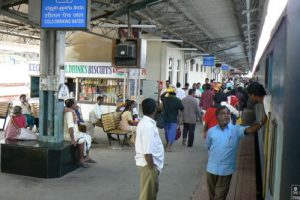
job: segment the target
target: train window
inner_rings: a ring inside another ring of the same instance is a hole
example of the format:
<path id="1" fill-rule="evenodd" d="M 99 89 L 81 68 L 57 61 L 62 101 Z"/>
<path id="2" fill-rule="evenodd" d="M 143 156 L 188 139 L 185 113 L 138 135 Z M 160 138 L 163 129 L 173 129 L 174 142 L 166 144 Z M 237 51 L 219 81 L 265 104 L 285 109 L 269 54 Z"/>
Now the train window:
<path id="1" fill-rule="evenodd" d="M 270 142 L 271 142 L 270 147 L 271 147 L 270 154 L 270 164 L 269 181 L 269 185 L 270 193 L 273 197 L 274 191 L 275 182 L 276 164 L 276 150 L 277 146 L 276 144 L 277 140 L 278 128 L 277 121 L 274 119 L 272 122 L 272 128 Z"/>
<path id="2" fill-rule="evenodd" d="M 273 52 L 269 54 L 266 60 L 265 71 L 265 88 L 270 92 L 272 88 L 272 77 L 273 61 Z"/>
<path id="3" fill-rule="evenodd" d="M 200 65 L 196 64 L 196 72 L 200 71 L 199 70 L 199 66 Z"/>

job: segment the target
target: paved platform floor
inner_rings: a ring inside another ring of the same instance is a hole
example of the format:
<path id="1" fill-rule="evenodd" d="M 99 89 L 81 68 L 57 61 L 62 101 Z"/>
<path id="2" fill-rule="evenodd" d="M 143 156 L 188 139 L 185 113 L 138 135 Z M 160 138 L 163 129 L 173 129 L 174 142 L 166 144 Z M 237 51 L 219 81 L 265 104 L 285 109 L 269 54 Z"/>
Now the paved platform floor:
<path id="1" fill-rule="evenodd" d="M 87 169 L 80 168 L 59 179 L 41 179 L 10 174 L 0 173 L 0 200 L 102 200 L 137 200 L 139 192 L 139 180 L 138 171 L 134 159 L 134 148 L 126 146 L 122 148 L 115 142 L 112 147 L 109 147 L 106 137 L 100 129 L 97 129 L 99 133 L 95 134 L 99 144 L 93 146 L 91 150 L 91 155 L 98 163 Z M 195 193 L 199 187 L 203 187 L 205 182 L 205 171 L 207 160 L 207 153 L 202 136 L 200 135 L 201 125 L 196 125 L 194 148 L 188 148 L 181 145 L 181 139 L 177 141 L 173 148 L 174 152 L 165 152 L 165 167 L 160 177 L 160 182 L 158 200 L 183 200 L 194 199 Z M 3 132 L 0 132 L 0 139 L 3 139 Z M 163 132 L 160 133 L 163 139 Z"/>

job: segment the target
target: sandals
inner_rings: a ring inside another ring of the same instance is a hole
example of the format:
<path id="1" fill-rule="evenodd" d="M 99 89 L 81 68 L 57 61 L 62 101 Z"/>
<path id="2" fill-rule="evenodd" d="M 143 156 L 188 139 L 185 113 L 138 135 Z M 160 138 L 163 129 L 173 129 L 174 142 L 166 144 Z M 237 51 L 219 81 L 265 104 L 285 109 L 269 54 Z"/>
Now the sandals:
<path id="1" fill-rule="evenodd" d="M 85 168 L 89 168 L 90 166 L 88 164 L 84 163 L 79 163 L 79 167 Z"/>
<path id="2" fill-rule="evenodd" d="M 98 162 L 92 159 L 88 159 L 90 160 L 87 160 L 84 162 L 89 163 L 96 163 Z"/>

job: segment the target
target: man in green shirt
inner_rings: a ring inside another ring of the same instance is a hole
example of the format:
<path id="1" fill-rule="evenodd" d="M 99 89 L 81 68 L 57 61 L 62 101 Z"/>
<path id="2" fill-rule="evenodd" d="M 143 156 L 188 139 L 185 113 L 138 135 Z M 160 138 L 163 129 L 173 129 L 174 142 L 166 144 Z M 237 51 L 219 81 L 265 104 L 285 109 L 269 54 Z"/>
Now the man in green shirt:
<path id="1" fill-rule="evenodd" d="M 165 134 L 167 143 L 166 147 L 166 151 L 172 151 L 171 147 L 175 140 L 176 135 L 177 121 L 178 112 L 179 110 L 183 111 L 184 108 L 180 99 L 176 97 L 176 93 L 174 88 L 170 88 L 160 96 L 163 103 L 163 105 L 165 116 Z M 167 96 L 165 95 L 168 94 Z"/>

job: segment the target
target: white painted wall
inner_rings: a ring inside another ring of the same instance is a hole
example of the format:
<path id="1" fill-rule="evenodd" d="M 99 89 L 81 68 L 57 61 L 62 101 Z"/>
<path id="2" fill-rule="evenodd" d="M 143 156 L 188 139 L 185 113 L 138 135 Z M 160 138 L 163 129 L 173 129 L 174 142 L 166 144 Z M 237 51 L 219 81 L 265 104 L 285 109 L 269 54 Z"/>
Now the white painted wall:
<path id="1" fill-rule="evenodd" d="M 164 48 L 166 48 L 166 58 L 165 58 L 167 62 L 166 73 L 166 81 L 169 77 L 169 59 L 172 59 L 172 65 L 171 63 L 172 71 L 172 77 L 170 80 L 171 84 L 172 84 L 175 86 L 177 82 L 181 82 L 183 86 L 184 76 L 184 51 L 175 48 L 179 48 L 179 47 L 173 44 L 168 43 L 164 43 Z M 179 71 L 179 75 L 177 79 L 177 71 Z M 179 68 L 177 68 L 178 62 L 179 60 Z"/>
<path id="2" fill-rule="evenodd" d="M 215 78 L 213 73 L 212 72 L 213 67 L 205 67 L 203 66 L 201 71 L 201 65 L 203 64 L 203 60 L 202 57 L 197 57 L 199 58 L 192 58 L 196 61 L 195 62 L 191 67 L 191 61 L 190 59 L 186 61 L 187 70 L 188 76 L 188 82 L 190 85 L 190 86 L 194 83 L 200 82 L 201 84 L 205 83 L 205 78 L 207 78 L 211 79 Z M 220 73 L 217 81 L 219 81 L 221 82 L 223 75 L 224 74 Z M 197 64 L 198 66 L 198 72 L 197 69 Z"/>
<path id="3" fill-rule="evenodd" d="M 163 71 L 161 67 L 162 53 L 163 50 L 161 46 L 161 42 L 148 42 L 147 45 L 147 65 L 146 70 L 147 68 L 147 74 L 146 79 L 151 80 L 160 80 L 164 75 Z"/>
<path id="4" fill-rule="evenodd" d="M 163 81 L 168 80 L 169 76 L 169 59 L 173 59 L 172 66 L 172 79 L 170 80 L 173 85 L 176 85 L 177 79 L 177 63 L 179 60 L 179 69 L 180 73 L 178 79 L 181 83 L 183 82 L 184 72 L 184 56 L 183 51 L 174 48 L 181 48 L 176 45 L 170 43 L 158 41 L 148 41 L 147 46 L 147 74 L 146 79 L 149 80 L 161 80 Z"/>

